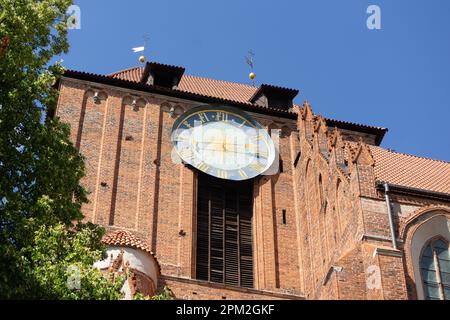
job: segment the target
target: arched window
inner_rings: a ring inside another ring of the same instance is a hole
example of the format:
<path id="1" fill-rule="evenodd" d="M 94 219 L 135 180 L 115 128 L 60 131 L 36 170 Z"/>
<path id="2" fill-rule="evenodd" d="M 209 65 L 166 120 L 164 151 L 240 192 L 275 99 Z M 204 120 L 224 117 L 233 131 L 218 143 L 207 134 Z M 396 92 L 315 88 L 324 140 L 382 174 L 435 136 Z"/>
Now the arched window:
<path id="1" fill-rule="evenodd" d="M 342 211 L 341 206 L 343 202 L 346 199 L 340 199 L 342 188 L 342 183 L 340 179 L 338 179 L 336 185 L 335 205 L 335 209 L 337 225 L 337 233 L 338 237 L 340 237 L 342 229 L 341 222 L 343 212 Z"/>
<path id="2" fill-rule="evenodd" d="M 319 207 L 322 207 L 324 199 L 324 194 L 323 185 L 322 176 L 323 175 L 319 174 L 319 179 L 318 183 L 319 189 Z"/>
<path id="3" fill-rule="evenodd" d="M 441 238 L 436 238 L 428 243 L 423 250 L 420 261 L 420 267 L 422 278 L 425 299 L 430 300 L 450 300 L 450 262 L 449 243 L 445 240 Z"/>

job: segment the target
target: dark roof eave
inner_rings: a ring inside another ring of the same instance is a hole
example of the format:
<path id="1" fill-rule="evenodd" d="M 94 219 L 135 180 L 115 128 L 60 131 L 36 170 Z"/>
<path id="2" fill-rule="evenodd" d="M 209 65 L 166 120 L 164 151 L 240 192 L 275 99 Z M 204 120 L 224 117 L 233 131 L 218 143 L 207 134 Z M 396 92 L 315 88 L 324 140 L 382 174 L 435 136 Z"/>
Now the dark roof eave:
<path id="1" fill-rule="evenodd" d="M 325 118 L 326 123 L 330 127 L 337 127 L 341 129 L 344 129 L 352 131 L 356 131 L 371 134 L 376 135 L 375 143 L 378 147 L 380 145 L 385 135 L 388 131 L 388 129 L 387 128 L 375 127 L 364 125 L 347 122 L 342 121 L 338 120 Z"/>
<path id="2" fill-rule="evenodd" d="M 265 84 L 261 84 L 261 85 L 255 92 L 249 100 L 250 102 L 254 102 L 256 98 L 266 91 L 269 92 L 285 93 L 289 99 L 293 99 L 298 95 L 300 91 L 296 89 L 287 88 L 283 87 Z"/>
<path id="3" fill-rule="evenodd" d="M 386 182 L 389 186 L 389 193 L 404 194 L 414 196 L 418 196 L 431 199 L 438 200 L 450 201 L 450 194 L 423 189 L 416 188 L 399 185 L 393 184 L 387 182 L 381 181 L 377 181 L 376 184 L 378 190 L 384 192 L 384 185 Z"/>
<path id="4" fill-rule="evenodd" d="M 178 77 L 180 80 L 183 75 L 185 71 L 185 68 L 177 66 L 170 65 L 153 62 L 147 62 L 144 68 L 144 70 L 141 77 L 140 82 L 144 83 L 147 82 L 148 76 L 149 78 L 150 70 L 153 68 L 162 69 L 166 71 L 164 72 L 171 72 L 177 77 Z"/>

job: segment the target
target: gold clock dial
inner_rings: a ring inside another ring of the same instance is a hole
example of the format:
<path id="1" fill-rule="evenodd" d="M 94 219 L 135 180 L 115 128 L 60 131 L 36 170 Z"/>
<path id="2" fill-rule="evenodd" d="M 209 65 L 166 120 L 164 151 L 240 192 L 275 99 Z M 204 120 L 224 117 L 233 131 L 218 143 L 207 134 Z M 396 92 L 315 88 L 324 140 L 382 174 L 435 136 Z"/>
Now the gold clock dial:
<path id="1" fill-rule="evenodd" d="M 239 109 L 228 107 L 216 107 L 206 106 L 193 109 L 178 118 L 174 125 L 172 133 L 172 142 L 177 152 L 183 161 L 204 172 L 222 179 L 239 180 L 246 180 L 261 174 L 271 166 L 275 158 L 275 150 L 273 142 L 265 129 L 249 116 Z"/>

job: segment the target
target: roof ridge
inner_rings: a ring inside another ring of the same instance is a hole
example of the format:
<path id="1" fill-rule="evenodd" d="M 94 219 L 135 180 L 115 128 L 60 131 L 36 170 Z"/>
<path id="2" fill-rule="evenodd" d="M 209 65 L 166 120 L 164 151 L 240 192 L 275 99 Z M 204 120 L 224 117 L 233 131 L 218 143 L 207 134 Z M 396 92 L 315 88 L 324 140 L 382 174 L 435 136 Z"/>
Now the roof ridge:
<path id="1" fill-rule="evenodd" d="M 450 161 L 439 159 L 435 159 L 428 157 L 411 154 L 403 152 L 398 152 L 398 151 L 387 148 L 386 148 L 379 146 L 370 145 L 370 148 L 378 148 L 388 152 L 391 153 L 407 156 L 415 158 L 427 160 L 444 163 L 446 164 L 450 164 Z"/>

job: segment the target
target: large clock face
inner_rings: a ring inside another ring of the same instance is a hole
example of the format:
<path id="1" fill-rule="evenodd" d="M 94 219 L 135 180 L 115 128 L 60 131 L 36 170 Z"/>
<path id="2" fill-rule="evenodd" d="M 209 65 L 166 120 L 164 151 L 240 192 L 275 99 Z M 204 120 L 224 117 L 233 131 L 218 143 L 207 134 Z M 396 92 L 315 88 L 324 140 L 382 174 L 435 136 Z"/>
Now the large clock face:
<path id="1" fill-rule="evenodd" d="M 222 106 L 218 107 L 204 106 L 192 109 L 178 118 L 174 125 L 172 133 L 172 142 L 178 154 L 183 161 L 210 175 L 223 179 L 236 180 L 247 180 L 264 173 L 273 163 L 275 159 L 275 148 L 272 140 L 265 129 L 258 123 L 244 112 L 235 108 Z"/>

